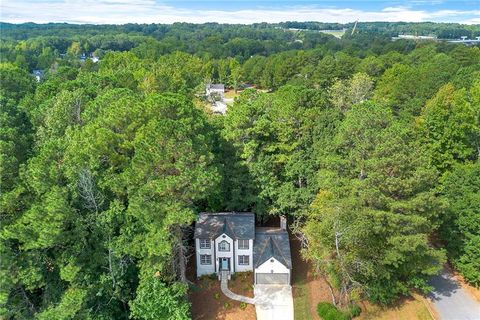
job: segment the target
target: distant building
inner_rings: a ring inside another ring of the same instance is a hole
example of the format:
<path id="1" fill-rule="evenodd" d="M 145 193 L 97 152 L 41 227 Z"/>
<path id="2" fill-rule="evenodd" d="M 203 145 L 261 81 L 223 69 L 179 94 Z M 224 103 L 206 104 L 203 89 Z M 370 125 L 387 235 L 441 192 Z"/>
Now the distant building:
<path id="1" fill-rule="evenodd" d="M 227 104 L 225 100 L 224 93 L 225 95 L 225 88 L 224 84 L 212 84 L 210 83 L 206 85 L 206 87 L 205 92 L 207 100 L 211 102 L 212 110 L 215 113 L 225 114 L 227 109 Z"/>
<path id="2" fill-rule="evenodd" d="M 427 36 L 405 35 L 399 35 L 396 37 L 392 37 L 393 41 L 402 39 L 403 40 L 427 41 L 441 41 L 451 43 L 460 44 L 464 44 L 468 46 L 473 45 L 480 45 L 480 37 L 478 36 L 474 39 L 468 39 L 468 37 L 467 36 L 463 36 L 459 39 L 440 39 L 435 36 Z"/>
<path id="3" fill-rule="evenodd" d="M 32 75 L 33 76 L 34 76 L 37 82 L 39 82 L 43 79 L 45 75 L 45 71 L 43 70 L 33 70 Z"/>
<path id="4" fill-rule="evenodd" d="M 251 84 L 245 83 L 241 84 L 240 84 L 238 88 L 239 90 L 243 90 L 253 88 L 255 87 Z"/>
<path id="5" fill-rule="evenodd" d="M 435 36 L 424 36 L 410 35 L 406 34 L 408 35 L 398 35 L 397 37 L 393 37 L 392 40 L 423 40 L 430 41 L 437 40 L 437 37 Z"/>
<path id="6" fill-rule="evenodd" d="M 452 43 L 459 43 L 467 45 L 480 45 L 480 36 L 475 39 L 468 39 L 468 37 L 464 36 L 462 36 L 461 39 L 454 40 L 450 40 L 447 42 Z"/>
<path id="7" fill-rule="evenodd" d="M 213 94 L 218 94 L 223 98 L 225 92 L 225 88 L 224 84 L 211 84 L 211 83 L 206 85 L 206 96 L 209 97 Z"/>
<path id="8" fill-rule="evenodd" d="M 216 101 L 212 103 L 212 110 L 214 113 L 225 114 L 227 109 L 227 103 L 223 100 L 219 100 L 221 101 Z"/>

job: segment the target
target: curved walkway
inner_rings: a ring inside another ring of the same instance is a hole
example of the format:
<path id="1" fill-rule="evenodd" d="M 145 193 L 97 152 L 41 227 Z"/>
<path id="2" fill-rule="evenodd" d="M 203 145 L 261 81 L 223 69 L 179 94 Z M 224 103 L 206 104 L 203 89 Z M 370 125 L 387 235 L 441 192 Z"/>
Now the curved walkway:
<path id="1" fill-rule="evenodd" d="M 445 270 L 438 276 L 436 276 L 431 279 L 431 285 L 435 288 L 429 296 L 435 308 L 439 315 L 441 320 L 476 320 L 480 319 L 480 303 L 475 300 L 469 294 L 455 279 L 449 271 Z"/>
<path id="2" fill-rule="evenodd" d="M 234 300 L 255 305 L 255 299 L 239 295 L 234 293 L 228 289 L 228 280 L 224 278 L 221 281 L 221 291 L 228 297 L 233 300 Z"/>

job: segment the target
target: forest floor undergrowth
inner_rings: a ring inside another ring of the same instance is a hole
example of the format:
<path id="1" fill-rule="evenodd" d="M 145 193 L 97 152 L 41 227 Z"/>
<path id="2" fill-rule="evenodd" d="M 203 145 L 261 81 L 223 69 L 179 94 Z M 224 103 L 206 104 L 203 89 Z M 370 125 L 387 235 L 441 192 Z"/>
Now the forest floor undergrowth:
<path id="1" fill-rule="evenodd" d="M 315 275 L 312 264 L 302 259 L 300 252 L 301 247 L 300 242 L 291 234 L 291 245 L 293 268 L 293 281 L 292 285 L 294 302 L 295 320 L 321 320 L 316 311 L 316 307 L 319 302 L 332 302 L 327 283 L 321 276 Z M 372 319 L 387 320 L 431 320 L 432 318 L 423 298 L 419 295 L 412 295 L 414 296 L 400 299 L 394 304 L 387 308 L 372 304 L 366 301 L 361 303 L 362 314 L 354 319 L 368 320 Z"/>

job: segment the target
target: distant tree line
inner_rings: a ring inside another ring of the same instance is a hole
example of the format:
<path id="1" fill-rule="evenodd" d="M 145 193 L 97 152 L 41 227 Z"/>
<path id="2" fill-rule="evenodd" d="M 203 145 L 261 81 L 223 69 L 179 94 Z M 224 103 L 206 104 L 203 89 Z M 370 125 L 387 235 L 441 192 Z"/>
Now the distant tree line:
<path id="1" fill-rule="evenodd" d="M 478 25 L 465 25 L 453 23 L 444 23 L 422 22 L 415 23 L 399 22 L 358 22 L 355 32 L 360 33 L 366 33 L 372 35 L 382 34 L 391 37 L 401 34 L 409 34 L 423 36 L 433 35 L 441 39 L 457 39 L 464 36 L 473 38 L 480 35 L 480 29 Z M 308 22 L 294 22 L 285 22 L 277 24 L 281 27 L 308 30 L 339 30 L 346 29 L 347 33 L 352 31 L 355 23 L 348 23 L 344 24 L 336 23 Z"/>

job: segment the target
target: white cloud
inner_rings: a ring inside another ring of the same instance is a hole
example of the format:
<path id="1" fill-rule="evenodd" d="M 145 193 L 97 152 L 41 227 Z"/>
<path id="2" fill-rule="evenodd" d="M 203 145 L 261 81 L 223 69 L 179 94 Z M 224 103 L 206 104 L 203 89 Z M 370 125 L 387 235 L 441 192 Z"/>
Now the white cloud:
<path id="1" fill-rule="evenodd" d="M 112 24 L 135 23 L 162 23 L 185 22 L 199 23 L 208 22 L 231 23 L 278 22 L 285 21 L 314 21 L 347 23 L 357 20 L 364 21 L 402 21 L 409 22 L 465 20 L 469 23 L 477 23 L 480 18 L 480 11 L 469 12 L 457 10 L 441 10 L 433 11 L 417 10 L 407 7 L 388 7 L 378 11 L 365 11 L 354 9 L 311 6 L 305 6 L 285 7 L 281 9 L 256 8 L 232 11 L 220 10 L 181 9 L 156 3 L 154 0 L 64 0 L 55 2 L 44 0 L 35 1 L 21 0 L 1 0 L 0 21 L 19 23 L 24 22 L 35 22 L 39 23 L 54 22 L 87 23 L 101 24 L 106 23 Z"/>
<path id="2" fill-rule="evenodd" d="M 418 5 L 437 5 L 442 4 L 446 1 L 442 0 L 412 0 L 408 1 L 409 4 Z"/>
<path id="3" fill-rule="evenodd" d="M 474 18 L 462 21 L 463 24 L 480 24 L 480 17 L 476 18 Z"/>

